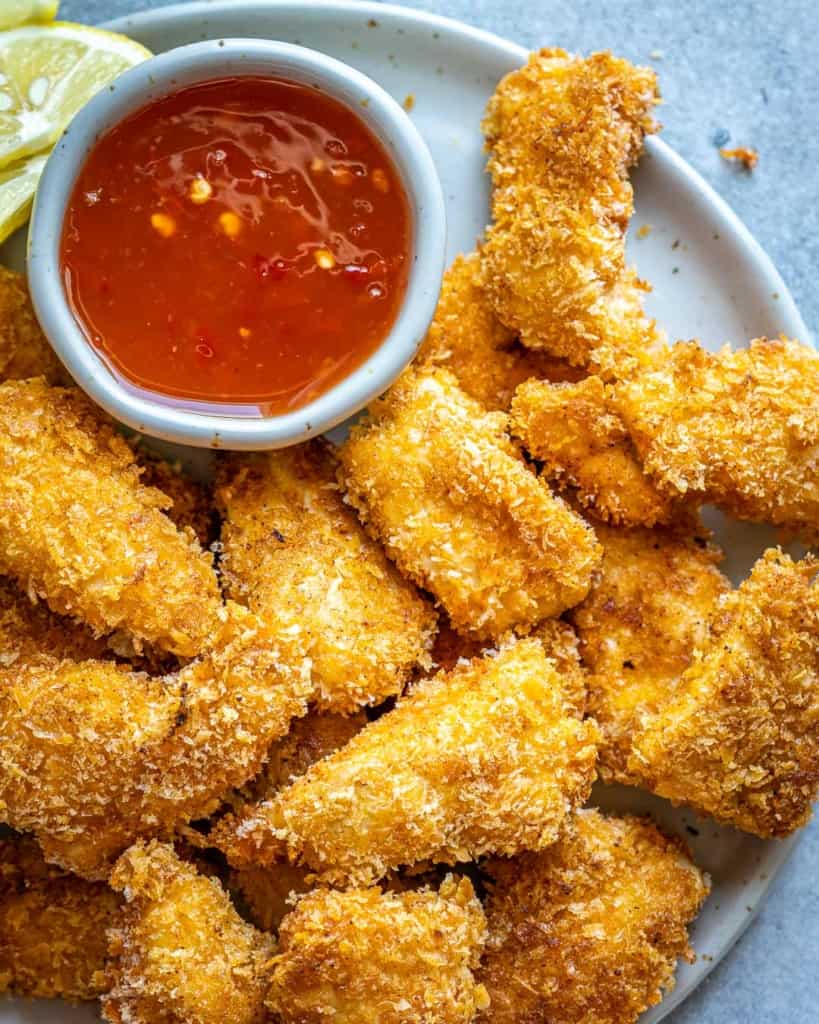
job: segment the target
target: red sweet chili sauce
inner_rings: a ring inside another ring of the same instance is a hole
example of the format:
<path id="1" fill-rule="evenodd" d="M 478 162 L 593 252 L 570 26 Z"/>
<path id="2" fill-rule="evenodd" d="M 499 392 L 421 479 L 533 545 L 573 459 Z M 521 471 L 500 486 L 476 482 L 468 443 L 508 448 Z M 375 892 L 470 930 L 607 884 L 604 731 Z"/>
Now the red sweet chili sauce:
<path id="1" fill-rule="evenodd" d="M 246 77 L 217 80 L 181 90 L 138 111 L 99 139 L 74 186 L 62 231 L 63 283 L 78 322 L 117 377 L 134 391 L 202 411 L 261 416 L 297 410 L 349 374 L 375 350 L 393 325 L 406 288 L 413 239 L 409 204 L 397 172 L 378 140 L 355 112 L 318 90 L 282 80 Z"/>

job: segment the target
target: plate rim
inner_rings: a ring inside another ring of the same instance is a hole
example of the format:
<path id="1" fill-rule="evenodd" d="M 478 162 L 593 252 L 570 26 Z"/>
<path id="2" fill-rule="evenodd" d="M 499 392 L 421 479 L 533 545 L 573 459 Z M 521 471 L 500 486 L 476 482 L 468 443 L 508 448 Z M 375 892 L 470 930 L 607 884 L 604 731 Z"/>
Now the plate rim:
<path id="1" fill-rule="evenodd" d="M 520 65 L 526 61 L 530 52 L 528 48 L 489 31 L 450 17 L 392 3 L 381 3 L 374 0 L 187 0 L 125 15 L 100 23 L 103 28 L 128 34 L 146 30 L 154 31 L 179 20 L 187 22 L 226 15 L 239 16 L 245 11 L 261 12 L 277 11 L 280 16 L 289 9 L 303 14 L 309 8 L 311 18 L 319 18 L 323 13 L 367 20 L 371 18 L 384 22 L 407 23 L 471 40 L 477 48 L 489 48 Z M 652 135 L 646 139 L 646 152 L 683 178 L 710 208 L 715 216 L 735 237 L 767 288 L 779 293 L 779 313 L 784 332 L 815 348 L 815 343 L 790 291 L 770 256 L 729 204 L 703 176 L 663 139 Z M 738 940 L 758 915 L 773 884 L 786 865 L 801 837 L 801 830 L 782 840 L 768 840 L 767 876 L 759 881 L 752 911 L 738 920 L 713 958 L 703 962 L 703 971 L 696 979 L 667 993 L 661 1003 L 648 1011 L 654 1024 L 674 1011 L 730 953 Z"/>

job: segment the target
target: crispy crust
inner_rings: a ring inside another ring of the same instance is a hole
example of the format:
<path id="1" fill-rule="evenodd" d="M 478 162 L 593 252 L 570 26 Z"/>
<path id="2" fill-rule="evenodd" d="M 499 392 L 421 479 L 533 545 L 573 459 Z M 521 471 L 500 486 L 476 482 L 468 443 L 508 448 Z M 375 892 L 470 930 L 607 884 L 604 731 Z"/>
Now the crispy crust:
<path id="1" fill-rule="evenodd" d="M 68 619 L 55 615 L 44 604 L 34 602 L 24 595 L 12 580 L 0 576 L 0 668 L 11 668 L 16 665 L 21 665 L 45 653 L 59 659 L 67 658 L 78 660 L 104 657 L 110 653 L 104 639 L 94 637 L 90 630 Z"/>
<path id="2" fill-rule="evenodd" d="M 224 472 L 217 496 L 224 511 L 222 572 L 229 594 L 261 615 L 272 629 L 301 638 L 312 661 L 315 703 L 322 709 L 349 713 L 364 704 L 372 705 L 399 693 L 418 665 L 429 667 L 429 651 L 437 622 L 434 611 L 388 560 L 379 545 L 366 535 L 352 510 L 343 503 L 336 480 L 336 458 L 328 443 L 316 442 L 259 456 L 234 458 Z"/>
<path id="3" fill-rule="evenodd" d="M 0 381 L 44 377 L 50 384 L 68 383 L 68 375 L 42 331 L 33 310 L 25 278 L 15 271 L 0 266 Z"/>
<path id="4" fill-rule="evenodd" d="M 263 1024 L 265 1019 L 263 966 L 273 952 L 272 940 L 241 919 L 217 880 L 199 875 L 194 867 L 179 859 L 171 847 L 154 842 L 132 846 L 119 860 L 111 876 L 111 886 L 125 894 L 126 904 L 120 925 L 110 933 L 110 992 L 102 1004 L 104 1018 L 114 1024 Z"/>
<path id="5" fill-rule="evenodd" d="M 182 535 L 162 511 L 168 500 L 157 491 L 141 486 L 131 450 L 76 389 L 49 388 L 41 379 L 0 384 L 0 571 L 17 578 L 24 590 L 47 601 L 53 611 L 82 620 L 100 634 L 123 628 L 138 642 L 145 641 L 176 654 L 190 657 L 202 649 L 214 625 L 221 601 L 211 561 L 191 536 Z"/>
<path id="6" fill-rule="evenodd" d="M 229 604 L 212 650 L 171 676 L 156 679 L 114 662 L 61 660 L 45 657 L 0 671 L 0 807 L 3 819 L 14 827 L 35 832 L 48 859 L 91 879 L 106 878 L 111 861 L 138 836 L 166 835 L 183 822 L 212 813 L 226 791 L 242 784 L 258 772 L 271 742 L 286 733 L 291 718 L 304 713 L 309 686 L 292 655 L 244 609 Z"/>
<path id="7" fill-rule="evenodd" d="M 552 1021 L 570 1024 L 629 1024 L 673 986 L 677 957 L 692 958 L 686 930 L 708 893 L 708 883 L 691 861 L 682 842 L 664 836 L 651 822 L 632 817 L 605 817 L 594 810 L 578 811 L 566 836 L 545 852 L 491 864 L 489 869 L 494 881 L 486 906 L 489 936 L 479 979 L 487 986 L 491 1007 L 477 1019 L 498 1024 L 529 1024 Z"/>
<path id="8" fill-rule="evenodd" d="M 145 486 L 159 490 L 171 501 L 164 513 L 181 530 L 191 528 L 203 549 L 207 549 L 215 538 L 216 518 L 210 488 L 192 479 L 184 473 L 178 463 L 172 463 L 163 457 L 140 446 L 134 446 L 135 458 L 141 470 L 141 483 Z"/>
<path id="9" fill-rule="evenodd" d="M 486 1001 L 485 990 L 475 984 L 473 971 L 477 968 L 486 933 L 485 918 L 468 880 L 448 876 L 438 891 L 384 893 L 379 889 L 354 889 L 341 893 L 321 888 L 303 897 L 281 925 L 279 954 L 274 958 L 267 1004 L 283 1024 L 323 1024 L 330 1018 L 337 1024 L 468 1024 Z"/>
<path id="10" fill-rule="evenodd" d="M 489 104 L 483 126 L 490 155 L 488 167 L 493 179 L 493 219 L 482 253 L 482 284 L 499 319 L 529 347 L 541 349 L 608 377 L 617 377 L 641 364 L 663 340 L 655 325 L 643 312 L 645 285 L 625 263 L 624 237 L 633 209 L 633 194 L 626 173 L 641 153 L 645 133 L 657 130 L 650 113 L 658 98 L 655 72 L 601 52 L 582 60 L 555 48 L 532 54 L 527 65 L 503 78 Z"/>
<path id="11" fill-rule="evenodd" d="M 688 804 L 718 820 L 763 837 L 783 836 L 807 822 L 819 783 L 819 585 L 815 582 L 819 561 L 809 556 L 796 563 L 777 549 L 769 549 L 756 564 L 748 580 L 722 600 L 707 643 L 681 679 L 676 697 L 636 735 L 628 767 L 656 792 L 678 803 Z"/>
<path id="12" fill-rule="evenodd" d="M 445 274 L 434 318 L 416 360 L 417 364 L 430 364 L 444 367 L 453 373 L 463 391 L 478 401 L 488 410 L 507 411 L 516 387 L 531 377 L 553 380 L 577 380 L 583 372 L 545 353 L 526 349 L 518 343 L 515 332 L 505 327 L 497 318 L 480 284 L 481 263 L 479 252 L 457 256 Z"/>
<path id="13" fill-rule="evenodd" d="M 511 854 L 527 848 L 539 849 L 553 842 L 566 815 L 586 799 L 595 774 L 597 729 L 593 722 L 578 719 L 573 685 L 565 693 L 561 679 L 539 640 L 529 639 L 512 643 L 495 656 L 484 656 L 420 683 L 393 710 L 365 728 L 337 752 L 314 765 L 279 796 L 217 829 L 217 839 L 234 864 L 266 863 L 286 851 L 291 861 L 307 863 L 324 881 L 369 884 L 392 869 L 425 861 L 452 863 L 471 860 L 489 852 Z"/>
<path id="14" fill-rule="evenodd" d="M 105 964 L 107 952 L 106 931 L 115 920 L 120 900 L 106 884 L 88 882 L 46 864 L 36 843 L 29 838 L 0 838 L 0 993 L 41 998 L 61 997 L 70 1001 L 94 999 L 106 989 Z"/>
<path id="15" fill-rule="evenodd" d="M 511 628 L 526 633 L 537 621 L 559 614 L 584 598 L 601 553 L 590 528 L 529 471 L 504 431 L 506 420 L 500 413 L 486 413 L 478 403 L 462 392 L 448 370 L 404 373 L 383 399 L 372 405 L 368 421 L 354 428 L 340 455 L 347 496 L 372 534 L 379 538 L 402 571 L 434 594 L 457 629 L 483 639 L 496 639 Z"/>
<path id="16" fill-rule="evenodd" d="M 348 717 L 332 713 L 311 711 L 305 717 L 295 720 L 284 738 L 271 745 L 267 762 L 260 775 L 242 791 L 247 801 L 260 801 L 272 798 L 278 791 L 305 773 L 310 766 L 341 748 L 368 723 L 363 711 Z M 264 931 L 276 931 L 283 916 L 291 910 L 291 896 L 309 891 L 311 887 L 309 870 L 299 865 L 291 865 L 285 861 L 258 867 L 251 866 L 232 871 L 230 877 L 231 888 L 240 894 L 251 920 Z"/>
<path id="17" fill-rule="evenodd" d="M 516 391 L 511 410 L 513 432 L 531 455 L 542 463 L 545 477 L 556 482 L 563 489 L 575 489 L 576 502 L 598 518 L 617 526 L 651 526 L 670 523 L 678 513 L 674 500 L 662 494 L 645 474 L 623 423 L 612 407 L 607 388 L 600 378 L 591 376 L 577 383 L 552 384 L 545 381 L 531 380 L 522 384 Z"/>
<path id="18" fill-rule="evenodd" d="M 570 614 L 579 635 L 582 658 L 588 670 L 589 710 L 601 727 L 600 771 L 605 780 L 635 784 L 636 780 L 626 768 L 634 733 L 648 716 L 656 715 L 675 693 L 679 679 L 708 635 L 708 624 L 720 598 L 731 586 L 716 566 L 723 553 L 709 542 L 707 531 L 640 530 L 622 531 L 600 526 L 597 531 L 605 552 L 599 576 L 586 600 Z"/>
<path id="19" fill-rule="evenodd" d="M 677 344 L 651 369 L 614 388 L 615 403 L 633 439 L 644 466 L 659 487 L 670 495 L 690 495 L 703 502 L 713 502 L 737 517 L 819 534 L 819 354 L 795 341 L 755 339 L 747 349 L 731 351 L 728 347 L 715 356 L 692 342 Z"/>

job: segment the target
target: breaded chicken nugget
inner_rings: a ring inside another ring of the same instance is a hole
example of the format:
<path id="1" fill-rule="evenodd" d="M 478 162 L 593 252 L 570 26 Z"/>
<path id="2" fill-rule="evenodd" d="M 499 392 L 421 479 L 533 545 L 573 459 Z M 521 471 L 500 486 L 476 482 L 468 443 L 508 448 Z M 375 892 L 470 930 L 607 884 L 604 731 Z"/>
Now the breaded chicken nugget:
<path id="1" fill-rule="evenodd" d="M 543 464 L 543 474 L 563 489 L 573 488 L 579 504 L 598 518 L 619 526 L 651 526 L 670 522 L 677 512 L 674 500 L 660 492 L 645 474 L 623 423 L 612 407 L 603 380 L 592 376 L 577 383 L 552 383 L 530 379 L 517 389 L 511 408 L 512 429 L 529 453 Z"/>
<path id="2" fill-rule="evenodd" d="M 25 837 L 0 838 L 0 993 L 7 991 L 15 995 L 44 998 L 62 997 L 71 1001 L 94 999 L 106 989 L 105 966 L 107 951 L 106 931 L 114 921 L 120 902 L 119 897 L 104 883 L 91 883 L 46 864 L 36 843 Z"/>
<path id="3" fill-rule="evenodd" d="M 229 594 L 259 614 L 271 628 L 301 639 L 312 662 L 315 703 L 321 708 L 349 713 L 364 704 L 376 704 L 400 692 L 417 665 L 429 666 L 429 652 L 437 618 L 432 608 L 389 562 L 380 546 L 366 535 L 352 510 L 343 503 L 336 480 L 337 464 L 331 447 L 321 441 L 260 455 L 233 459 L 216 494 L 224 511 L 222 572 Z"/>
<path id="4" fill-rule="evenodd" d="M 114 1024 L 262 1024 L 266 1018 L 263 1001 L 265 985 L 262 968 L 273 952 L 273 941 L 240 918 L 217 879 L 201 876 L 194 867 L 179 859 L 171 847 L 154 842 L 132 846 L 118 861 L 111 876 L 111 886 L 125 894 L 126 902 L 120 925 L 110 934 L 110 993 L 102 1000 L 103 1017 Z"/>
<path id="5" fill-rule="evenodd" d="M 653 368 L 614 388 L 614 399 L 646 469 L 660 488 L 670 495 L 691 495 L 700 501 L 716 503 L 737 518 L 763 521 L 797 530 L 805 528 L 815 536 L 819 530 L 819 353 L 794 341 L 757 339 L 746 349 L 733 351 L 726 347 L 715 356 L 693 342 L 676 344 Z"/>
<path id="6" fill-rule="evenodd" d="M 0 266 L 0 381 L 42 377 L 52 384 L 69 382 L 68 375 L 42 331 L 33 309 L 24 277 L 15 271 Z"/>
<path id="7" fill-rule="evenodd" d="M 376 888 L 337 892 L 321 888 L 303 897 L 281 925 L 279 953 L 273 959 L 267 1006 L 283 1024 L 323 1024 L 330 1019 L 336 1024 L 468 1024 L 487 1002 L 485 991 L 474 979 L 486 933 L 485 917 L 468 879 L 448 876 L 437 891 L 385 893 Z"/>
<path id="8" fill-rule="evenodd" d="M 528 1024 L 552 1022 L 563 1024 L 631 1024 L 673 986 L 677 958 L 694 959 L 687 940 L 687 927 L 708 894 L 708 881 L 690 860 L 683 843 L 665 836 L 649 821 L 632 817 L 605 817 L 595 810 L 581 810 L 561 840 L 543 853 L 492 863 L 488 868 L 494 880 L 486 906 L 489 935 L 479 978 L 488 990 L 491 1005 L 477 1020 L 501 1024 Z"/>
<path id="9" fill-rule="evenodd" d="M 539 620 L 555 616 L 584 598 L 601 553 L 590 527 L 532 474 L 505 433 L 506 419 L 501 413 L 487 413 L 459 388 L 449 371 L 439 370 L 427 373 L 405 372 L 383 399 L 370 406 L 370 420 L 353 428 L 340 453 L 348 500 L 355 506 L 369 530 L 382 541 L 402 571 L 435 595 L 457 630 L 485 639 L 496 639 L 510 628 L 525 632 Z"/>
<path id="10" fill-rule="evenodd" d="M 286 733 L 292 717 L 305 713 L 309 682 L 291 653 L 247 611 L 231 604 L 225 611 L 213 649 L 172 676 L 154 678 L 115 662 L 59 660 L 48 656 L 0 670 L 0 819 L 18 829 L 34 832 L 48 859 L 91 879 L 106 878 L 111 860 L 139 836 L 163 836 L 188 819 L 210 815 L 226 792 L 257 774 L 273 741 Z"/>
<path id="11" fill-rule="evenodd" d="M 595 773 L 597 729 L 592 721 L 581 722 L 556 670 L 539 640 L 527 639 L 423 681 L 391 711 L 366 727 L 340 750 L 314 765 L 288 788 L 235 821 L 227 818 L 217 829 L 217 841 L 234 864 L 267 863 L 286 850 L 291 861 L 307 863 L 324 881 L 368 884 L 397 867 L 428 861 L 447 863 L 472 860 L 488 852 L 511 854 L 524 849 L 540 849 L 554 841 L 568 812 L 586 799 Z"/>
<path id="12" fill-rule="evenodd" d="M 710 638 L 681 680 L 675 697 L 657 716 L 648 718 L 634 739 L 628 767 L 657 793 L 675 802 L 689 805 L 725 823 L 765 838 L 785 836 L 807 821 L 819 784 L 819 585 L 816 581 L 819 561 L 809 556 L 796 563 L 777 549 L 769 549 L 755 565 L 749 578 L 735 591 L 723 598 L 713 623 Z"/>
<path id="13" fill-rule="evenodd" d="M 441 293 L 432 323 L 416 360 L 417 364 L 428 363 L 444 367 L 453 373 L 462 389 L 488 409 L 507 411 L 516 386 L 531 377 L 553 380 L 576 380 L 583 372 L 545 353 L 524 349 L 517 341 L 515 333 L 499 322 L 479 282 L 481 267 L 479 253 L 458 256 L 444 275 Z"/>
<path id="14" fill-rule="evenodd" d="M 0 571 L 17 579 L 25 591 L 46 600 L 53 611 L 84 621 L 100 634 L 123 628 L 137 642 L 146 641 L 179 656 L 193 656 L 203 648 L 214 626 L 221 601 L 211 559 L 192 538 L 181 533 L 161 511 L 167 500 L 158 492 L 141 485 L 132 452 L 78 390 L 51 388 L 37 379 L 0 384 Z"/>
<path id="15" fill-rule="evenodd" d="M 641 153 L 645 133 L 657 130 L 650 113 L 658 98 L 655 72 L 601 52 L 584 59 L 555 48 L 532 54 L 527 65 L 503 78 L 489 104 L 483 127 L 490 155 L 488 167 L 493 179 L 492 223 L 481 253 L 483 285 L 499 319 L 528 347 L 542 349 L 609 378 L 629 371 L 661 344 L 661 336 L 642 308 L 646 286 L 625 262 L 624 237 L 633 209 L 633 192 L 626 173 Z"/>
<path id="16" fill-rule="evenodd" d="M 707 530 L 617 530 L 600 526 L 596 531 L 605 551 L 600 573 L 587 599 L 570 613 L 579 636 L 582 658 L 588 670 L 589 710 L 601 727 L 600 772 L 607 781 L 634 782 L 626 767 L 634 734 L 646 716 L 655 715 L 673 696 L 680 676 L 689 667 L 695 652 L 708 637 L 708 624 L 721 596 L 730 590 L 730 583 L 716 567 L 723 554 L 708 541 Z"/>

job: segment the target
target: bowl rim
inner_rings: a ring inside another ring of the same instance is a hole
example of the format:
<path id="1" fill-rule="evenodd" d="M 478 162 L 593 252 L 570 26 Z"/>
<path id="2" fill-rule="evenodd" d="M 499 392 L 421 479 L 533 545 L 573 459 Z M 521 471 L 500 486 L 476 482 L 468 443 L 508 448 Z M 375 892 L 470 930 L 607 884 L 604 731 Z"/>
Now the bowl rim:
<path id="1" fill-rule="evenodd" d="M 141 433 L 185 445 L 238 450 L 264 450 L 295 444 L 327 431 L 363 408 L 388 387 L 415 355 L 435 312 L 444 269 L 446 242 L 445 204 L 441 185 L 427 145 L 405 111 L 381 86 L 359 71 L 316 50 L 280 41 L 236 37 L 198 42 L 174 48 L 129 69 L 79 111 L 55 147 L 43 171 L 32 214 L 28 242 L 28 277 L 33 304 L 47 337 L 76 383 L 113 417 Z M 390 331 L 370 356 L 347 376 L 301 409 L 265 418 L 194 411 L 142 396 L 121 383 L 90 343 L 71 310 L 62 282 L 60 250 L 64 218 L 74 183 L 96 141 L 121 120 L 148 103 L 179 88 L 214 79 L 260 74 L 284 78 L 317 87 L 354 110 L 381 142 L 393 162 L 407 194 L 413 225 L 413 250 L 404 299 Z"/>

